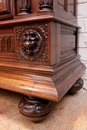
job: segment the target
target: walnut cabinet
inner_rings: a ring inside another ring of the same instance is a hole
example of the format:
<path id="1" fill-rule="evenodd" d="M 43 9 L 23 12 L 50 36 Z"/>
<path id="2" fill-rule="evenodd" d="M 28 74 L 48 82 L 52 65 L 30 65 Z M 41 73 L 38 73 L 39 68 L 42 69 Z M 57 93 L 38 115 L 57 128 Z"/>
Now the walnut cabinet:
<path id="1" fill-rule="evenodd" d="M 82 87 L 83 83 L 82 79 L 80 78 L 83 73 L 86 67 L 81 63 L 79 59 L 80 57 L 77 52 L 78 40 L 78 31 L 79 27 L 77 26 L 76 13 L 77 12 L 76 5 L 76 0 L 0 0 L 0 88 L 21 93 L 25 95 L 23 99 L 19 102 L 18 106 L 21 113 L 29 117 L 33 122 L 37 122 L 45 118 L 46 115 L 52 110 L 54 102 L 59 102 L 66 93 L 74 94 L 77 91 Z"/>

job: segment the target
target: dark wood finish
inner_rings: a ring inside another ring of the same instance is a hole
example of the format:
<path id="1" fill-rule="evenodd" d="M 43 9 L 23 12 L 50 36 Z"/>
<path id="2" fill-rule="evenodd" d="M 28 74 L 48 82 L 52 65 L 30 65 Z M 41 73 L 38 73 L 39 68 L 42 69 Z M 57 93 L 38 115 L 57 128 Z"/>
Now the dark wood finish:
<path id="1" fill-rule="evenodd" d="M 18 1 L 14 1 L 15 9 L 15 15 L 25 15 L 29 13 L 30 13 L 30 0 L 16 0 Z"/>
<path id="2" fill-rule="evenodd" d="M 79 27 L 77 26 L 76 11 L 76 0 L 15 0 L 3 0 L 0 4 L 0 42 L 0 88 L 6 89 L 12 91 L 18 92 L 28 96 L 56 102 L 60 101 L 64 95 L 68 92 L 73 85 L 81 76 L 85 70 L 85 66 L 81 63 L 79 59 L 80 57 L 77 53 L 78 35 L 78 31 Z M 46 112 L 50 111 L 49 107 Z M 24 103 L 25 102 L 23 98 Z"/>
<path id="3" fill-rule="evenodd" d="M 46 117 L 51 111 L 53 107 L 53 104 L 55 104 L 51 101 L 46 100 L 38 98 L 30 97 L 28 97 L 24 96 L 22 100 L 21 99 L 18 105 L 18 106 L 20 113 L 21 113 L 29 118 L 31 121 L 36 123 L 46 118 Z"/>
<path id="4" fill-rule="evenodd" d="M 12 0 L 2 0 L 0 3 L 0 20 L 9 19 L 13 18 L 13 13 L 12 15 L 13 11 L 12 7 L 13 3 Z"/>
<path id="5" fill-rule="evenodd" d="M 68 92 L 68 94 L 73 95 L 82 88 L 84 83 L 82 82 L 84 81 L 80 78 L 79 78 L 70 89 Z"/>
<path id="6" fill-rule="evenodd" d="M 40 7 L 39 7 L 41 11 L 52 11 L 53 9 L 53 0 L 40 0 Z"/>

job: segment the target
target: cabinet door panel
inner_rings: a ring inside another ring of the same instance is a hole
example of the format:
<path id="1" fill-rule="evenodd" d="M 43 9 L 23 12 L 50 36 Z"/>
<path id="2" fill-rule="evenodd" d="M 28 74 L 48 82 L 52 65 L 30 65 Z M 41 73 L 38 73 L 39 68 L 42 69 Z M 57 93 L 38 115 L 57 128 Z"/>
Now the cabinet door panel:
<path id="1" fill-rule="evenodd" d="M 12 5 L 12 0 L 0 0 L 0 20 L 9 19 L 13 17 L 12 12 L 12 8 L 11 3 Z"/>
<path id="2" fill-rule="evenodd" d="M 58 0 L 58 4 L 59 4 L 64 7 L 64 0 Z"/>

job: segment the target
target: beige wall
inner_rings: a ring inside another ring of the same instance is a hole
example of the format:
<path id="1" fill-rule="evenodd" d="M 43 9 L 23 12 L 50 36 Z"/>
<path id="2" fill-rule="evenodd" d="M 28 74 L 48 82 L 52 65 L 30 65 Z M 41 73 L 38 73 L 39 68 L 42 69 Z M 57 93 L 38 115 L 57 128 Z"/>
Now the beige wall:
<path id="1" fill-rule="evenodd" d="M 79 42 L 78 47 L 78 52 L 81 56 L 81 60 L 86 66 L 87 67 L 87 0 L 76 0 L 78 1 L 77 4 L 77 8 L 78 10 L 77 14 L 78 24 L 81 28 L 79 31 L 79 41 L 78 44 Z M 84 87 L 86 87 L 87 88 L 87 68 L 83 75 L 82 77 L 84 80 L 84 84 L 85 82 Z"/>

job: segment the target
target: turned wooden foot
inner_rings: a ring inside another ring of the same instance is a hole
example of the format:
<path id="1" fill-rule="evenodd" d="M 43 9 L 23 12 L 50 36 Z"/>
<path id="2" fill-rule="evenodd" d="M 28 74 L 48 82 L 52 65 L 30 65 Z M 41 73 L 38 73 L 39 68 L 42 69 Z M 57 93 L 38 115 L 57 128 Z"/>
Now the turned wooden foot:
<path id="1" fill-rule="evenodd" d="M 73 95 L 74 94 L 82 88 L 83 84 L 83 80 L 80 78 L 79 78 L 70 89 L 68 92 L 68 94 Z"/>
<path id="2" fill-rule="evenodd" d="M 53 107 L 53 102 L 51 101 L 45 100 L 43 99 L 30 97 L 24 96 L 20 101 L 18 105 L 18 106 L 20 113 L 21 113 L 26 116 L 30 118 L 30 120 L 34 122 L 38 122 L 46 118 L 46 117 L 51 111 Z"/>

